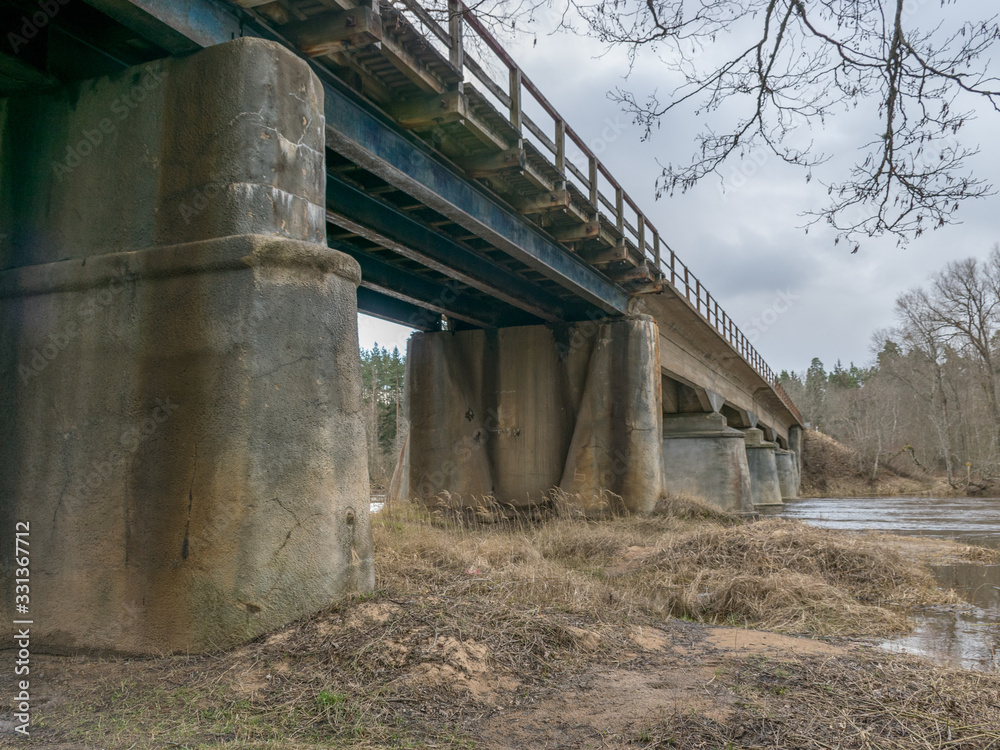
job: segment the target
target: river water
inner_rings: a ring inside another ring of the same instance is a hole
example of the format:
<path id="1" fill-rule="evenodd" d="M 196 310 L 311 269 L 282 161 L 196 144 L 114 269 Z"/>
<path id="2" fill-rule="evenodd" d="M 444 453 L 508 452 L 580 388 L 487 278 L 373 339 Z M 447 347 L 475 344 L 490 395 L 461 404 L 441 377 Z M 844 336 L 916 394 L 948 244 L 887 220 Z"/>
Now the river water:
<path id="1" fill-rule="evenodd" d="M 873 531 L 954 539 L 963 543 L 1000 549 L 1000 499 L 904 497 L 900 498 L 836 498 L 787 501 L 785 506 L 771 513 L 822 527 L 856 531 Z M 979 565 L 962 563 L 932 566 L 939 585 L 954 589 L 970 603 L 966 606 L 927 609 L 916 612 L 916 629 L 905 637 L 880 643 L 887 650 L 923 655 L 945 665 L 987 671 L 1000 671 L 1000 565 Z"/>

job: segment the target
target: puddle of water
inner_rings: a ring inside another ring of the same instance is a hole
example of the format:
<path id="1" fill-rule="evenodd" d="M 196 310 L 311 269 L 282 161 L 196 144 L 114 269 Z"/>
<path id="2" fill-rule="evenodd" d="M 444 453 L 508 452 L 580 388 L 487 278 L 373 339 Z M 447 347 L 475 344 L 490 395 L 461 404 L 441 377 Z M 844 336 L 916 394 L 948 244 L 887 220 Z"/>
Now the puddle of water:
<path id="1" fill-rule="evenodd" d="M 960 498 L 829 498 L 791 501 L 769 513 L 828 528 L 862 531 L 879 531 L 905 535 L 921 535 L 953 539 L 971 545 L 1000 548 L 1000 499 Z M 939 585 L 953 589 L 968 601 L 968 605 L 924 610 L 915 615 L 916 627 L 908 636 L 879 644 L 885 650 L 922 655 L 944 665 L 984 671 L 1000 671 L 1000 565 L 981 565 L 957 563 L 932 567 Z"/>
<path id="2" fill-rule="evenodd" d="M 954 589 L 971 603 L 966 606 L 928 609 L 915 615 L 916 627 L 911 633 L 904 637 L 885 642 L 879 645 L 886 650 L 923 655 L 948 666 L 987 671 L 1000 671 L 1000 565 L 987 566 L 962 563 L 932 567 L 940 586 Z"/>

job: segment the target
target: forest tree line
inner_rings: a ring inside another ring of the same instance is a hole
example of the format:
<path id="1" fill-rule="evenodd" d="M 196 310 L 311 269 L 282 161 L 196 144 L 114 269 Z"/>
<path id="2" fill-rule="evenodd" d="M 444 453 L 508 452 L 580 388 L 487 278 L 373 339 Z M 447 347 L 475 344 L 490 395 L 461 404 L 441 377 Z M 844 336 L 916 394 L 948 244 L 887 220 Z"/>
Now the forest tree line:
<path id="1" fill-rule="evenodd" d="M 375 343 L 371 349 L 361 349 L 363 399 L 367 439 L 369 478 L 373 491 L 383 492 L 387 489 L 407 431 L 403 406 L 405 367 L 405 358 L 396 346 L 390 351 Z"/>
<path id="2" fill-rule="evenodd" d="M 873 333 L 874 361 L 866 367 L 836 365 L 830 371 L 816 358 L 804 373 L 781 372 L 780 381 L 811 426 L 831 436 L 855 450 L 860 470 L 875 478 L 883 464 L 916 466 L 929 473 L 946 476 L 952 486 L 990 486 L 1000 475 L 1000 405 L 997 380 L 1000 375 L 1000 246 L 996 246 L 985 260 L 971 258 L 950 262 L 922 286 L 900 295 L 895 302 L 896 325 Z"/>

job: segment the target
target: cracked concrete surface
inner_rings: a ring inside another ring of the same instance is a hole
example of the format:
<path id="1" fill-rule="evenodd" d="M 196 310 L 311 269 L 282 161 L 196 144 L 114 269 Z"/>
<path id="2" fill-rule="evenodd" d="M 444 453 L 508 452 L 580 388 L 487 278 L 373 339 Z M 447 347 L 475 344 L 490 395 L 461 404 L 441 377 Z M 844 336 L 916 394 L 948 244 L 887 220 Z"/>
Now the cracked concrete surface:
<path id="1" fill-rule="evenodd" d="M 370 590 L 374 582 L 368 501 L 355 294 L 360 272 L 355 261 L 326 247 L 322 88 L 306 64 L 275 43 L 242 38 L 186 57 L 159 61 L 113 76 L 68 86 L 50 96 L 0 100 L 0 171 L 17 174 L 21 191 L 0 197 L 0 221 L 13 229 L 0 243 L 0 390 L 0 523 L 32 520 L 34 649 L 147 653 L 208 650 L 233 645 L 327 606 L 349 592 Z M 65 154 L 67 138 L 94 126 L 136 78 L 153 72 L 160 83 L 103 144 L 60 181 L 53 177 L 50 163 Z M 134 445 L 121 445 L 123 431 L 142 423 L 158 397 L 181 406 Z M 46 366 L 19 378 L 19 367 L 56 335 L 61 345 Z M 97 461 L 104 468 L 95 490 L 67 496 Z M 58 529 L 46 533 L 58 513 Z"/>

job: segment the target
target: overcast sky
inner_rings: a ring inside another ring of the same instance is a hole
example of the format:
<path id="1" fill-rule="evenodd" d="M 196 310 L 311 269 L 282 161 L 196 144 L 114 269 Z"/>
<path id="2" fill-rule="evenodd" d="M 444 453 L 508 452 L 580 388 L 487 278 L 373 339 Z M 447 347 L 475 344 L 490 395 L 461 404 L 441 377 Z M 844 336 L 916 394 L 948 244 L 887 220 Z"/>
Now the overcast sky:
<path id="1" fill-rule="evenodd" d="M 599 156 L 659 229 L 662 236 L 746 332 L 758 321 L 757 348 L 773 369 L 805 370 L 812 357 L 819 357 L 829 370 L 837 360 L 862 364 L 872 359 L 871 336 L 876 329 L 893 325 L 893 302 L 900 293 L 922 283 L 949 260 L 973 256 L 984 257 L 999 239 L 1000 196 L 967 203 L 958 211 L 963 223 L 931 232 L 899 248 L 894 238 L 864 241 L 858 254 L 850 254 L 850 246 L 834 245 L 832 233 L 818 226 L 804 234 L 801 211 L 823 206 L 826 190 L 815 180 L 807 185 L 804 172 L 781 162 L 777 157 L 757 154 L 752 163 L 735 161 L 722 167 L 722 180 L 711 176 L 689 193 L 654 200 L 654 187 L 660 171 L 656 161 L 689 161 L 700 124 L 689 109 L 671 114 L 648 142 L 641 141 L 642 127 L 633 124 L 605 94 L 618 85 L 646 94 L 662 83 L 662 68 L 654 61 L 643 61 L 626 81 L 627 59 L 621 51 L 602 55 L 603 48 L 593 41 L 570 35 L 539 36 L 537 46 L 528 37 L 510 46 L 514 58 L 578 133 L 600 152 Z M 815 176 L 844 178 L 859 148 L 879 124 L 855 114 L 832 118 L 808 134 L 819 150 L 836 155 Z M 978 177 L 1000 186 L 1000 117 L 980 107 L 980 117 L 963 131 L 962 144 L 982 147 L 973 169 Z M 409 330 L 359 315 L 361 345 L 367 348 L 374 342 L 404 349 Z M 962 0 L 947 7 L 965 17 L 987 17 L 993 3 L 982 0 Z M 793 301 L 786 312 L 776 315 L 771 306 L 780 294 Z"/>

